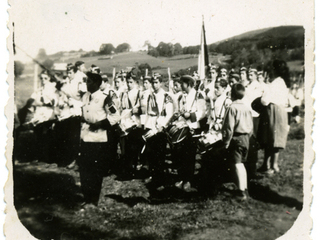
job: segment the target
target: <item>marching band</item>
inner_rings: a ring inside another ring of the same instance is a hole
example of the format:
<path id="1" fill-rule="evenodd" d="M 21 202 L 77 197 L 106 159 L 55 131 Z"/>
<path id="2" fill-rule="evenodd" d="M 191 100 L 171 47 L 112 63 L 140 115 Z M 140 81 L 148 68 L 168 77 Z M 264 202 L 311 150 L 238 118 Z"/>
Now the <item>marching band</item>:
<path id="1" fill-rule="evenodd" d="M 48 157 L 48 148 L 52 149 L 54 145 L 49 135 L 54 130 L 58 132 L 58 147 L 64 162 L 71 168 L 78 164 L 80 174 L 81 186 L 86 203 L 98 204 L 103 176 L 116 169 L 117 174 L 121 177 L 135 178 L 139 169 L 145 169 L 147 173 L 145 182 L 150 183 L 159 191 L 165 187 L 164 182 L 168 152 L 170 151 L 172 163 L 177 169 L 177 178 L 172 185 L 186 192 L 193 192 L 198 190 L 193 185 L 196 159 L 196 155 L 209 151 L 219 141 L 221 150 L 219 157 L 229 161 L 237 187 L 240 192 L 237 196 L 243 200 L 247 199 L 247 175 L 251 178 L 256 176 L 257 151 L 259 144 L 259 129 L 263 129 L 262 120 L 269 124 L 268 115 L 274 109 L 260 110 L 265 106 L 274 103 L 276 111 L 281 112 L 280 124 L 277 119 L 278 114 L 274 113 L 276 129 L 281 132 L 279 145 L 268 145 L 263 138 L 262 144 L 267 145 L 265 161 L 260 172 L 269 172 L 278 171 L 277 158 L 278 150 L 285 147 L 285 138 L 287 132 L 286 116 L 282 110 L 285 103 L 282 98 L 276 102 L 273 90 L 286 98 L 288 94 L 281 74 L 273 75 L 251 67 L 249 69 L 242 67 L 238 73 L 233 70 L 229 72 L 226 68 L 209 64 L 208 79 L 201 80 L 189 75 L 173 76 L 173 89 L 167 92 L 163 86 L 163 77 L 157 73 L 139 79 L 137 69 L 122 70 L 115 75 L 111 86 L 107 75 L 102 73 L 98 66 L 92 65 L 89 72 L 85 73 L 84 62 L 79 61 L 67 66 L 67 77 L 63 80 L 55 78 L 47 71 L 43 71 L 40 75 L 42 87 L 32 95 L 23 111 L 19 116 L 22 126 L 33 126 L 38 145 L 39 159 Z M 27 118 L 25 109 L 29 109 L 29 113 L 33 116 Z M 257 99 L 261 99 L 261 104 L 255 105 Z M 272 75 L 276 79 L 273 83 Z M 51 151 L 51 156 L 55 154 Z"/>

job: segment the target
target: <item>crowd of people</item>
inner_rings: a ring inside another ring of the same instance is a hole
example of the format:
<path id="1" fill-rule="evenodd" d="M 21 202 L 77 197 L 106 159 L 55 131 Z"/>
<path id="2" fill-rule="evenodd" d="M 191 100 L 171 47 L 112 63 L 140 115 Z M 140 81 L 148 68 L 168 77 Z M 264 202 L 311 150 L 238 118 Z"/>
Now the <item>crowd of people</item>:
<path id="1" fill-rule="evenodd" d="M 173 75 L 169 82 L 169 89 L 164 89 L 163 78 L 159 73 L 138 77 L 138 72 L 135 68 L 119 71 L 109 83 L 108 75 L 101 72 L 98 66 L 93 65 L 86 72 L 84 62 L 79 61 L 74 64 L 67 64 L 67 76 L 63 78 L 58 77 L 45 70 L 40 74 L 41 88 L 34 92 L 23 108 L 18 111 L 18 118 L 22 129 L 33 129 L 36 140 L 38 159 L 42 160 L 54 157 L 69 168 L 79 167 L 81 187 L 86 203 L 97 205 L 104 176 L 114 170 L 120 177 L 135 178 L 139 170 L 144 169 L 147 175 L 144 181 L 159 191 L 166 187 L 163 180 L 166 176 L 166 159 L 170 150 L 171 159 L 177 170 L 178 180 L 172 185 L 186 192 L 198 191 L 193 184 L 196 156 L 213 150 L 219 152 L 215 157 L 226 159 L 236 187 L 235 197 L 245 201 L 248 197 L 248 179 L 274 174 L 280 171 L 279 164 L 279 151 L 285 148 L 290 121 L 300 121 L 299 110 L 303 100 L 303 92 L 294 81 L 290 89 L 289 69 L 285 61 L 275 60 L 268 68 L 242 67 L 236 71 L 209 64 L 206 79 L 200 80 L 196 74 L 179 76 Z M 264 149 L 264 160 L 262 166 L 257 170 L 258 152 L 260 148 Z M 54 130 L 55 138 L 50 135 Z"/>

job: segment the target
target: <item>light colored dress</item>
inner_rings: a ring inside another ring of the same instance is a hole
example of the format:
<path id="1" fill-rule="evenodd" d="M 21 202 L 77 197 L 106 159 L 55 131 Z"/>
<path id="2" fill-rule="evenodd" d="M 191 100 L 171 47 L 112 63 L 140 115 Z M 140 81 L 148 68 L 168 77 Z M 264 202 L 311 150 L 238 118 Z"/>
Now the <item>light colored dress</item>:
<path id="1" fill-rule="evenodd" d="M 262 147 L 285 148 L 286 144 L 289 127 L 288 126 L 287 113 L 285 110 L 285 105 L 287 101 L 288 95 L 288 90 L 283 79 L 279 77 L 273 80 L 274 81 L 267 85 L 263 94 L 261 98 L 261 103 L 265 106 L 262 110 L 260 116 L 260 120 L 258 132 L 258 139 Z"/>

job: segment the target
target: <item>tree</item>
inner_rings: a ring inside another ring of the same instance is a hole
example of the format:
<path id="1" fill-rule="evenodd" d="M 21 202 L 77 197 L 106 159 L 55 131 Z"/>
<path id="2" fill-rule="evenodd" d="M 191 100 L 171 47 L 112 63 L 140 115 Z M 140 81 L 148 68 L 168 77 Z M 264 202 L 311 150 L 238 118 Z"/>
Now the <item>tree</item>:
<path id="1" fill-rule="evenodd" d="M 145 64 L 140 64 L 138 67 L 140 71 L 142 74 L 143 75 L 145 75 L 146 71 L 147 68 L 148 70 L 148 75 L 150 76 L 152 72 L 152 68 L 151 67 L 148 63 L 143 63 Z"/>
<path id="2" fill-rule="evenodd" d="M 99 50 L 100 54 L 111 54 L 111 52 L 115 50 L 114 46 L 110 43 L 106 43 L 108 44 L 103 44 L 101 45 Z"/>
<path id="3" fill-rule="evenodd" d="M 42 64 L 46 69 L 50 70 L 53 66 L 54 63 L 53 60 L 52 60 L 48 58 L 46 60 L 42 62 Z"/>
<path id="4" fill-rule="evenodd" d="M 176 45 L 175 43 L 173 47 L 174 49 L 174 55 L 177 55 L 182 54 L 183 50 L 182 52 L 182 47 L 180 43 L 176 43 Z"/>
<path id="5" fill-rule="evenodd" d="M 25 67 L 23 63 L 19 61 L 14 61 L 14 73 L 15 77 L 17 77 L 21 75 L 22 75 L 23 72 Z"/>
<path id="6" fill-rule="evenodd" d="M 119 53 L 122 52 L 128 52 L 130 49 L 131 48 L 129 44 L 127 43 L 121 43 L 123 44 L 119 44 L 116 48 L 115 51 Z"/>
<path id="7" fill-rule="evenodd" d="M 162 42 L 160 42 L 156 48 L 160 56 L 172 56 L 172 48 L 169 44 Z"/>
<path id="8" fill-rule="evenodd" d="M 45 60 L 46 58 L 47 60 L 47 55 L 45 49 L 44 48 L 40 48 L 37 55 L 36 59 L 41 62 Z"/>

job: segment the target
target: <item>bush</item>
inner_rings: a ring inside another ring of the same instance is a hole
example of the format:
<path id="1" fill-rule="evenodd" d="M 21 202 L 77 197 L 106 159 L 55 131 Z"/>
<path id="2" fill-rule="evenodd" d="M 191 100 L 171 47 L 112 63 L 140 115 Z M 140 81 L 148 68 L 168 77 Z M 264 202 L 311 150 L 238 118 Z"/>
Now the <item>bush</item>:
<path id="1" fill-rule="evenodd" d="M 21 75 L 22 75 L 23 72 L 25 67 L 23 63 L 19 61 L 14 61 L 14 73 L 15 77 L 17 77 Z"/>

